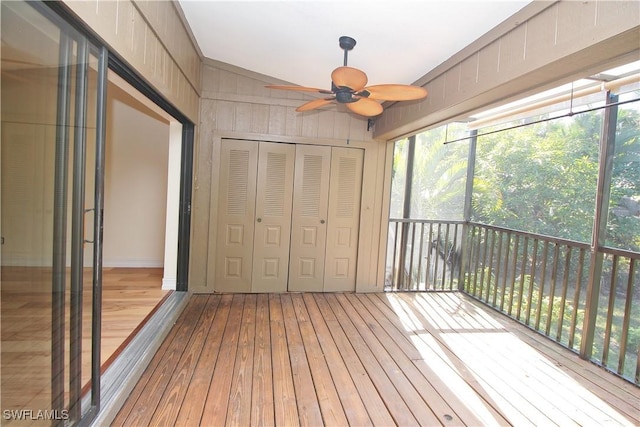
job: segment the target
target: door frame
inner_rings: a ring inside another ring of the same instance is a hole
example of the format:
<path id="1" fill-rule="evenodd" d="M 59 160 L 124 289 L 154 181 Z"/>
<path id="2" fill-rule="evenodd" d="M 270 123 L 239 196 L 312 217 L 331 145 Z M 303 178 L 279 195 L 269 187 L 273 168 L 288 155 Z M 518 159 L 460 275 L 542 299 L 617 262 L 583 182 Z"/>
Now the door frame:
<path id="1" fill-rule="evenodd" d="M 139 75 L 115 52 L 108 50 L 108 69 L 114 72 L 137 90 L 144 96 L 182 124 L 182 141 L 180 165 L 180 189 L 179 206 L 176 290 L 186 292 L 188 288 L 191 230 L 191 218 L 193 183 L 193 167 L 195 132 L 195 125 L 182 112 L 159 93 L 144 79 Z M 106 47 L 102 41 L 89 26 L 82 22 L 61 2 L 34 2 L 33 4 L 42 9 L 49 9 L 55 12 L 60 20 L 70 25 L 84 36 L 93 44 L 100 47 Z"/>
<path id="2" fill-rule="evenodd" d="M 85 146 L 84 135 L 75 136 L 73 165 L 69 165 L 74 171 L 73 201 L 71 207 L 72 224 L 71 251 L 72 255 L 70 324 L 71 358 L 69 366 L 70 386 L 70 405 L 69 418 L 78 426 L 90 425 L 97 417 L 101 409 L 101 370 L 102 254 L 104 189 L 104 169 L 108 70 L 112 70 L 154 103 L 182 124 L 182 141 L 180 165 L 180 186 L 177 253 L 176 291 L 187 291 L 188 283 L 194 142 L 194 124 L 113 52 L 61 2 L 28 1 L 27 3 L 59 28 L 61 33 L 60 58 L 66 53 L 67 57 L 72 53 L 66 40 L 72 39 L 78 42 L 78 54 L 86 58 L 93 56 L 98 59 L 97 71 L 96 108 L 95 165 L 90 165 L 89 173 L 95 173 L 95 185 L 93 215 L 93 242 L 84 242 L 84 217 L 86 213 L 84 199 L 84 186 L 80 182 L 85 176 Z M 91 305 L 92 329 L 91 346 L 91 384 L 90 393 L 83 396 L 79 367 L 73 352 L 81 352 L 81 347 L 72 343 L 81 339 L 82 304 L 83 248 L 84 243 L 93 243 L 93 267 Z M 57 331 L 65 316 L 65 279 L 53 284 L 52 319 L 52 410 L 60 414 L 66 414 L 65 399 L 56 397 L 64 395 L 65 375 L 59 374 L 68 368 L 64 363 L 65 337 Z M 76 107 L 75 125 L 86 125 L 86 83 L 88 64 L 77 65 L 76 102 L 80 101 L 81 108 Z M 65 239 L 66 206 L 62 216 L 53 222 L 59 239 Z M 58 107 L 62 120 L 69 121 L 69 110 L 66 106 L 71 100 L 67 98 Z M 68 165 L 62 165 L 61 171 L 56 170 L 57 185 L 62 185 Z M 66 258 L 62 250 L 62 258 L 54 260 L 54 269 L 66 268 Z M 60 155 L 68 153 L 70 143 L 62 141 Z M 60 134 L 57 138 L 68 139 L 68 134 Z M 62 84 L 59 90 L 66 90 L 68 85 Z M 56 245 L 56 250 L 60 252 L 60 245 Z M 81 306 L 75 309 L 74 304 Z"/>

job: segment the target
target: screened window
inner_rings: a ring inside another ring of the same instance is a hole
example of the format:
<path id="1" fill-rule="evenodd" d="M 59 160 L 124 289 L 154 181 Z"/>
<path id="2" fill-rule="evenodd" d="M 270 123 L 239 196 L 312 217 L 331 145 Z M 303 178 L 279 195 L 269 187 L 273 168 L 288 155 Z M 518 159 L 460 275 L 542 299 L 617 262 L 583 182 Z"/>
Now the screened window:
<path id="1" fill-rule="evenodd" d="M 605 245 L 614 248 L 640 252 L 640 102 L 632 102 L 618 107 L 615 131 L 615 151 L 613 159 L 613 163 L 608 220 L 605 242 Z M 634 99 L 640 98 L 640 90 L 620 95 L 619 101 Z"/>
<path id="2" fill-rule="evenodd" d="M 478 137 L 472 199 L 472 221 L 539 234 L 564 238 L 582 242 L 591 242 L 598 172 L 599 143 L 602 125 L 602 111 L 599 110 L 488 134 Z M 490 132 L 484 128 L 483 133 Z"/>
<path id="3" fill-rule="evenodd" d="M 413 168 L 407 175 L 407 162 L 411 145 L 407 138 L 395 143 L 390 218 L 402 218 L 405 197 L 410 196 L 410 211 L 406 217 L 414 219 L 463 220 L 469 144 L 466 124 L 458 123 L 451 124 L 416 134 L 413 152 Z M 449 144 L 444 143 L 454 139 L 459 141 Z"/>

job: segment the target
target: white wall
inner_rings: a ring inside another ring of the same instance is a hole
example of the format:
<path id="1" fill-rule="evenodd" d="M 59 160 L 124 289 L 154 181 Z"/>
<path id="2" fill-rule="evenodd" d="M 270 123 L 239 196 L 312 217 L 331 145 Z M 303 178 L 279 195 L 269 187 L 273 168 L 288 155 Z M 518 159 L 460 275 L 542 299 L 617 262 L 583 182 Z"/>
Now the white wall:
<path id="1" fill-rule="evenodd" d="M 162 267 L 164 259 L 164 246 L 166 219 L 167 179 L 169 144 L 169 125 L 141 104 L 126 95 L 114 85 L 110 85 L 109 90 L 106 151 L 103 261 L 104 267 Z"/>

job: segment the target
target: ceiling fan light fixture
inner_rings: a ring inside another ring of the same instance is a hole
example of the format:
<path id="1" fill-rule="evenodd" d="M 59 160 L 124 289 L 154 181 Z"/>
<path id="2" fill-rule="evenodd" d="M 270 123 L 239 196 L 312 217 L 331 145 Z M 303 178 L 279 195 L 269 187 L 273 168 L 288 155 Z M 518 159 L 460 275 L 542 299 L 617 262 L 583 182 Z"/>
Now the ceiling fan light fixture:
<path id="1" fill-rule="evenodd" d="M 335 95 L 333 97 L 310 101 L 298 107 L 295 111 L 306 111 L 315 109 L 334 102 L 346 104 L 350 111 L 363 116 L 371 117 L 383 113 L 383 108 L 378 101 L 402 101 L 422 99 L 427 96 L 427 91 L 422 87 L 398 84 L 384 84 L 365 87 L 368 81 L 367 75 L 361 70 L 347 66 L 347 59 L 348 53 L 356 44 L 356 40 L 348 36 L 340 36 L 339 45 L 344 51 L 344 65 L 335 69 L 331 74 L 331 91 L 298 86 L 286 86 L 268 85 L 267 88 L 274 89 L 291 90 Z"/>

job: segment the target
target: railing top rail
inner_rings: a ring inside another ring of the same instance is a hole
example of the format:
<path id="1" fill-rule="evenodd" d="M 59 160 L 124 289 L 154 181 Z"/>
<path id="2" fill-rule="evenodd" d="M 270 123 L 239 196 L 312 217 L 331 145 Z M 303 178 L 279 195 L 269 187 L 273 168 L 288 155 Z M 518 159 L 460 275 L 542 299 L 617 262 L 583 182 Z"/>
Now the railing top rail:
<path id="1" fill-rule="evenodd" d="M 621 256 L 622 257 L 626 257 L 637 260 L 640 260 L 640 253 L 627 250 L 613 248 L 607 247 L 600 247 L 598 251 L 609 254 Z"/>
<path id="2" fill-rule="evenodd" d="M 517 230 L 504 227 L 473 222 L 466 222 L 462 220 L 443 220 L 425 219 L 403 218 L 390 218 L 389 223 L 443 224 L 458 224 L 462 225 L 467 224 L 471 226 L 480 227 L 497 231 L 510 233 L 561 245 L 565 245 L 587 250 L 591 249 L 590 244 L 582 242 L 550 236 Z M 597 249 L 605 253 L 640 260 L 640 253 L 627 250 L 602 246 Z"/>
<path id="3" fill-rule="evenodd" d="M 566 245 L 575 247 L 583 249 L 590 249 L 590 244 L 582 242 L 550 236 L 521 231 L 504 227 L 496 226 L 473 222 L 469 222 L 469 226 L 474 226 L 486 228 L 492 230 L 511 233 L 544 241 L 561 245 Z"/>

